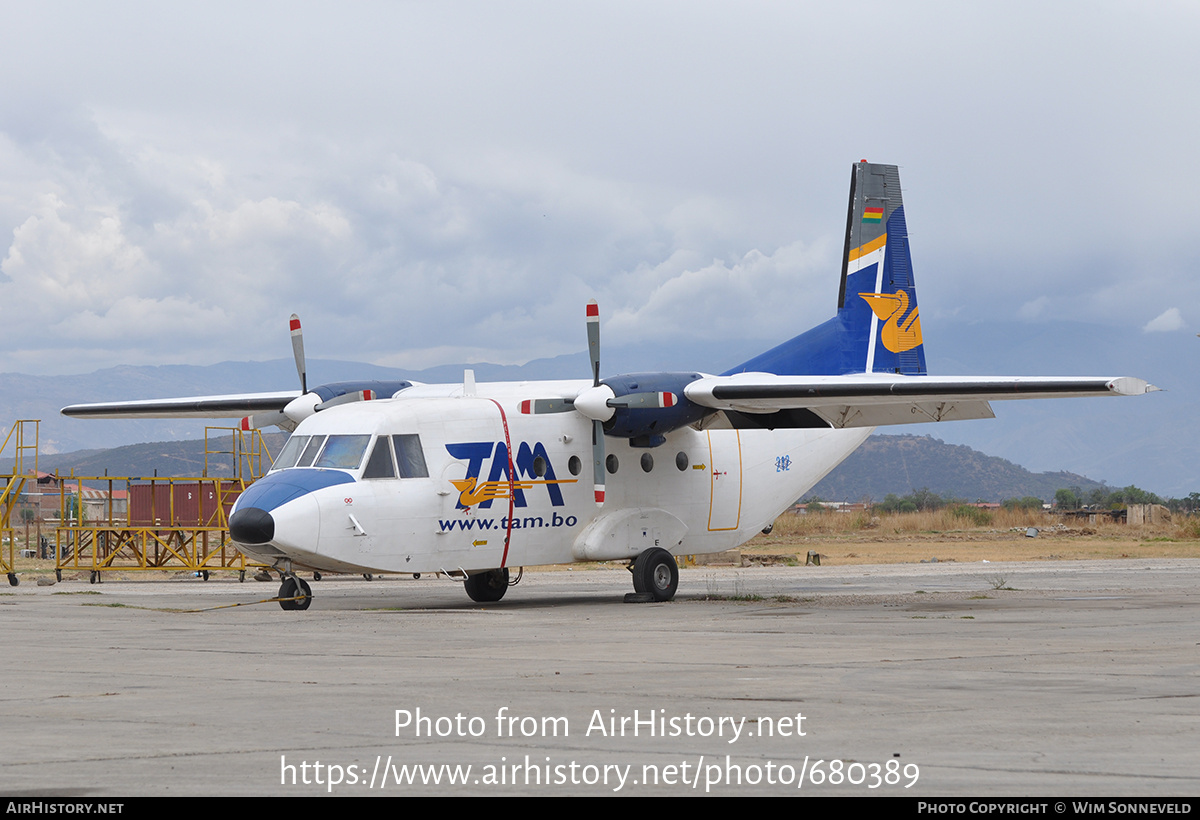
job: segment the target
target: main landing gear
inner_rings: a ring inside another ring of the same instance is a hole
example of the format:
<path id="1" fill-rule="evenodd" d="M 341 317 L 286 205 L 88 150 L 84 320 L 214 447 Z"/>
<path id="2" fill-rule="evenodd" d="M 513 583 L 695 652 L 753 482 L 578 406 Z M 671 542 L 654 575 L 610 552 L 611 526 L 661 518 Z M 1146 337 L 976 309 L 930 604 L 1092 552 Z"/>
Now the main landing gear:
<path id="1" fill-rule="evenodd" d="M 280 605 L 283 610 L 288 611 L 307 610 L 311 604 L 312 598 L 311 588 L 307 582 L 292 573 L 281 573 L 282 582 L 278 595 Z"/>
<path id="2" fill-rule="evenodd" d="M 672 600 L 677 590 L 679 577 L 677 564 L 673 555 L 662 548 L 654 548 L 638 555 L 630 567 L 635 591 L 631 596 L 626 596 L 626 602 L 648 602 L 652 601 L 663 602 Z"/>
<path id="3" fill-rule="evenodd" d="M 506 567 L 487 571 L 468 576 L 464 584 L 465 589 L 469 597 L 475 602 L 495 602 L 501 600 L 506 592 L 509 585 L 509 571 Z"/>

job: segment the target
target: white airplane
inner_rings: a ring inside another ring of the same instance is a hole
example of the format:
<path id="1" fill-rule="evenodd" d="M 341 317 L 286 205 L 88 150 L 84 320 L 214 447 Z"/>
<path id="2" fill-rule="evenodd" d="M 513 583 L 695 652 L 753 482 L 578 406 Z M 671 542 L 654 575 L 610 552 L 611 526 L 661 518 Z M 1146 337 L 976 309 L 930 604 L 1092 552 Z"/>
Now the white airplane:
<path id="1" fill-rule="evenodd" d="M 102 418 L 247 416 L 244 428 L 276 425 L 293 432 L 270 472 L 239 495 L 229 520 L 230 536 L 244 553 L 275 568 L 283 581 L 278 595 L 283 609 L 307 609 L 313 594 L 297 570 L 364 573 L 442 573 L 462 580 L 473 601 L 499 601 L 512 583 L 510 568 L 590 561 L 628 561 L 637 600 L 670 601 L 679 584 L 675 555 L 719 552 L 747 542 L 859 446 L 876 426 L 993 417 L 990 400 L 1143 394 L 1158 389 L 1135 377 L 943 377 L 927 375 L 897 167 L 862 162 L 853 166 L 837 316 L 719 376 L 690 371 L 642 373 L 600 379 L 599 313 L 595 301 L 586 306 L 592 380 L 476 384 L 470 370 L 461 384 L 367 382 L 331 384 L 307 390 L 300 321 L 292 315 L 292 339 L 302 389 L 290 392 L 76 405 L 62 409 L 65 415 Z"/>

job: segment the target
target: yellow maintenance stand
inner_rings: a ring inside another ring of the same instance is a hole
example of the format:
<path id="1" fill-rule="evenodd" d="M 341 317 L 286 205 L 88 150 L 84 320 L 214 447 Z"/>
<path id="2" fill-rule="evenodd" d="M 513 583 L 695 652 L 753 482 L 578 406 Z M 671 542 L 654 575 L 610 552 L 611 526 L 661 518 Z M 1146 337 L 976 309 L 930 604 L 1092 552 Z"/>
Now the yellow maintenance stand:
<path id="1" fill-rule="evenodd" d="M 88 570 L 92 584 L 101 581 L 103 571 L 159 571 L 173 569 L 195 571 L 207 580 L 210 570 L 238 570 L 242 579 L 250 563 L 229 541 L 227 516 L 239 493 L 271 467 L 272 459 L 260 432 L 218 427 L 206 427 L 204 475 L 197 477 L 152 477 L 73 476 L 60 483 L 59 523 L 55 535 L 56 573 L 61 580 L 63 570 Z M 231 455 L 234 475 L 222 477 L 208 476 L 211 456 Z M 222 449 L 227 435 L 228 449 Z"/>
<path id="2" fill-rule="evenodd" d="M 18 585 L 19 581 L 14 568 L 15 543 L 18 535 L 12 527 L 12 514 L 17 508 L 26 483 L 30 479 L 36 481 L 38 465 L 38 450 L 39 420 L 18 420 L 8 432 L 0 449 L 0 459 L 14 458 L 13 469 L 7 474 L 0 474 L 0 570 L 7 574 L 8 583 L 13 586 Z M 8 456 L 10 442 L 14 447 Z"/>

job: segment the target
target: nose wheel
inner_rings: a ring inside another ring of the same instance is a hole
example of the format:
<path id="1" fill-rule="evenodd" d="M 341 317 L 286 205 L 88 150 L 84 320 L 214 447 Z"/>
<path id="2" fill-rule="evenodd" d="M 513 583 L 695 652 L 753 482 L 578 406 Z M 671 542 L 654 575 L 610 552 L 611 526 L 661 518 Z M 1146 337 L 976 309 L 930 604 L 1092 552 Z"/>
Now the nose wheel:
<path id="1" fill-rule="evenodd" d="M 282 582 L 278 595 L 280 605 L 283 610 L 288 611 L 305 610 L 309 608 L 312 600 L 311 588 L 307 582 L 292 573 L 282 575 Z"/>

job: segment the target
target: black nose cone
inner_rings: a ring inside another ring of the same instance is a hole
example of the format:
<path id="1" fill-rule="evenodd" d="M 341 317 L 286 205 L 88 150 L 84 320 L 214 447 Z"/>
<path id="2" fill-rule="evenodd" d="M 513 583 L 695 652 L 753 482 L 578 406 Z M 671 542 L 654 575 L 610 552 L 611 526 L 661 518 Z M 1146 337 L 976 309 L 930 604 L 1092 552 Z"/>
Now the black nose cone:
<path id="1" fill-rule="evenodd" d="M 231 517 L 229 521 L 229 530 L 231 538 L 236 542 L 246 544 L 264 544 L 270 542 L 274 536 L 274 521 L 269 512 L 253 507 L 237 510 Z"/>

